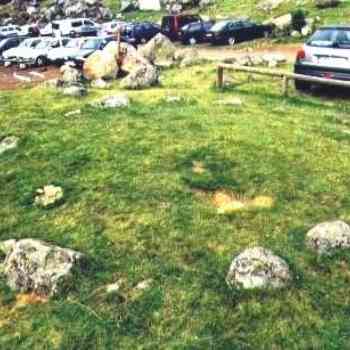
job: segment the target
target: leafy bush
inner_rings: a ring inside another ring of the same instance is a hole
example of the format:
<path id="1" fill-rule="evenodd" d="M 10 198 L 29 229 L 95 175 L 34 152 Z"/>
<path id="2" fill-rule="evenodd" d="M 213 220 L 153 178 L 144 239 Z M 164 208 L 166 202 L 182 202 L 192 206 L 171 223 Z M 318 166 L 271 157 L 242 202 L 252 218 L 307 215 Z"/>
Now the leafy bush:
<path id="1" fill-rule="evenodd" d="M 292 26 L 293 30 L 301 31 L 301 30 L 306 24 L 306 17 L 307 13 L 303 10 L 301 9 L 299 9 L 292 12 Z"/>

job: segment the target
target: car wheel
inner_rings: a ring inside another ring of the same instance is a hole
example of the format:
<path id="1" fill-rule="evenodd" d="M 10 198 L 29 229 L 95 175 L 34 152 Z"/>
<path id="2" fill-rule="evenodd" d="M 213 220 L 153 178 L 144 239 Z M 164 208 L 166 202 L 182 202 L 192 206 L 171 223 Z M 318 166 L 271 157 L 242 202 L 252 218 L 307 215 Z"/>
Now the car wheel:
<path id="1" fill-rule="evenodd" d="M 37 58 L 35 62 L 35 65 L 41 67 L 39 66 L 44 66 L 46 63 L 46 58 L 41 56 Z"/>
<path id="2" fill-rule="evenodd" d="M 311 88 L 311 83 L 299 80 L 295 80 L 295 86 L 296 90 L 300 91 L 305 92 L 309 91 Z"/>
<path id="3" fill-rule="evenodd" d="M 228 37 L 228 43 L 230 46 L 234 46 L 236 42 L 236 39 L 234 37 L 230 37 L 229 39 Z"/>
<path id="4" fill-rule="evenodd" d="M 194 45 L 198 43 L 197 42 L 196 38 L 192 37 L 188 40 L 188 42 L 190 45 Z"/>

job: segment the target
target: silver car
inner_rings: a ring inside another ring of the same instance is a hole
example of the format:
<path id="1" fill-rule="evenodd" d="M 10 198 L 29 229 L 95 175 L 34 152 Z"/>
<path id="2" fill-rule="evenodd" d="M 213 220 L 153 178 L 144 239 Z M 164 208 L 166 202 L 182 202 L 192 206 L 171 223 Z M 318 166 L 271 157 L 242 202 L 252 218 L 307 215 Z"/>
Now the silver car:
<path id="1" fill-rule="evenodd" d="M 303 74 L 310 76 L 341 80 L 350 81 L 350 26 L 326 26 L 328 27 L 323 27 L 314 33 L 311 37 L 304 45 L 302 49 L 298 51 L 294 69 L 295 73 Z M 297 90 L 308 90 L 312 84 L 308 82 L 300 81 L 295 82 Z"/>

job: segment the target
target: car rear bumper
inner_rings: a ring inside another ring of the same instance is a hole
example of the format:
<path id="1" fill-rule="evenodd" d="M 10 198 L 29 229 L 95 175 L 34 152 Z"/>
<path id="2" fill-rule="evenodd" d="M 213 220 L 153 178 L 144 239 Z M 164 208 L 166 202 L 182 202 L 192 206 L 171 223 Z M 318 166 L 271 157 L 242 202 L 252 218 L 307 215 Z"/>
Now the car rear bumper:
<path id="1" fill-rule="evenodd" d="M 324 78 L 332 79 L 337 80 L 350 81 L 350 69 L 338 68 L 323 67 L 314 65 L 307 65 L 299 63 L 296 63 L 294 67 L 294 72 L 298 74 L 301 74 L 309 76 Z"/>

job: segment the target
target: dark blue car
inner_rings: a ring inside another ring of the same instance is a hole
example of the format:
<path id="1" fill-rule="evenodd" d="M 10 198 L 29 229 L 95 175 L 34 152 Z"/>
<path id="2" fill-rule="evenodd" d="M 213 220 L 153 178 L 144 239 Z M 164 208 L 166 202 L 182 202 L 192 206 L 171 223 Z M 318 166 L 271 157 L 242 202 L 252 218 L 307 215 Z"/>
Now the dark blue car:
<path id="1" fill-rule="evenodd" d="M 127 25 L 124 29 L 121 34 L 121 40 L 135 46 L 142 44 L 147 42 L 160 32 L 160 27 L 156 24 L 149 22 L 143 22 L 141 23 L 135 23 Z"/>

